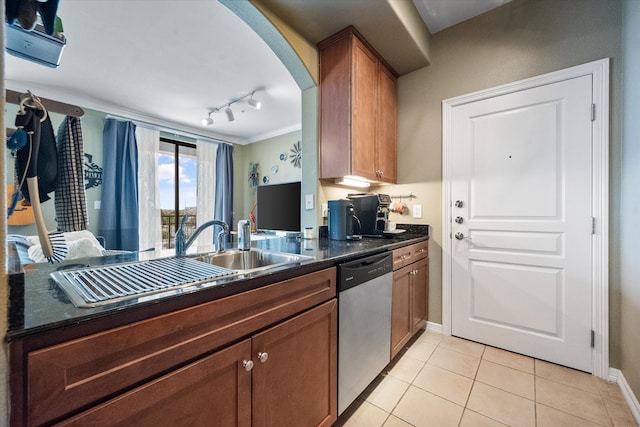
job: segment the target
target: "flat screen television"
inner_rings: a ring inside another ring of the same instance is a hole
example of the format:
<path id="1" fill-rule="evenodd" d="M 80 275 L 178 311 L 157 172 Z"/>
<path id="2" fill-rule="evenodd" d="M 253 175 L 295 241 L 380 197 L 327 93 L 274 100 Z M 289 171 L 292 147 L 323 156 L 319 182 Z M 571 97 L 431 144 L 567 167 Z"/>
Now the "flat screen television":
<path id="1" fill-rule="evenodd" d="M 277 231 L 300 232 L 301 228 L 301 182 L 266 185 L 261 185 L 257 187 L 257 210 L 256 215 L 257 225 L 257 229 L 263 231 Z"/>

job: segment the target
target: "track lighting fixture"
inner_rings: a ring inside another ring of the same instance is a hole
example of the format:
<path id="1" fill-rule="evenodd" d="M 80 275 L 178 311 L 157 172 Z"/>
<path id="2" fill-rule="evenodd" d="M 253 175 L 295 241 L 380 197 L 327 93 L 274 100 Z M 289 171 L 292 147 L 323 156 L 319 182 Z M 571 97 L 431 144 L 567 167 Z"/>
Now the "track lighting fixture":
<path id="1" fill-rule="evenodd" d="M 230 107 L 230 105 L 229 104 L 225 110 L 224 110 L 228 120 L 230 122 L 234 121 L 234 116 L 233 112 Z"/>
<path id="2" fill-rule="evenodd" d="M 224 110 L 225 113 L 229 122 L 235 121 L 235 117 L 233 112 L 230 107 L 235 103 L 250 97 L 247 101 L 247 105 L 252 108 L 258 110 L 261 108 L 261 101 L 254 98 L 255 90 L 252 92 L 231 100 L 224 104 L 209 111 L 207 118 L 202 119 L 202 123 L 205 127 L 213 124 L 213 118 L 211 117 L 212 113 L 216 113 L 222 110 Z"/>
<path id="3" fill-rule="evenodd" d="M 250 98 L 247 102 L 248 106 L 257 110 L 259 110 L 261 107 L 261 101 L 254 99 L 253 96 L 255 92 L 253 93 L 252 93 Z"/>
<path id="4" fill-rule="evenodd" d="M 213 124 L 214 122 L 212 116 L 211 118 L 211 114 L 214 112 L 209 110 L 208 117 L 202 119 L 202 122 L 203 126 L 209 126 Z"/>

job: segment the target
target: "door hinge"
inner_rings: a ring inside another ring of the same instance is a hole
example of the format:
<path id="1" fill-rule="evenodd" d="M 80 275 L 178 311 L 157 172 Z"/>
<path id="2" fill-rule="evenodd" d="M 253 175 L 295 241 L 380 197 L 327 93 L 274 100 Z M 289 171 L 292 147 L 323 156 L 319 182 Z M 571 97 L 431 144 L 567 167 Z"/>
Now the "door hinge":
<path id="1" fill-rule="evenodd" d="M 596 233 L 596 218 L 594 217 L 592 217 L 592 235 L 595 235 Z"/>
<path id="2" fill-rule="evenodd" d="M 595 331 L 593 330 L 591 330 L 591 348 L 594 348 L 595 346 Z"/>
<path id="3" fill-rule="evenodd" d="M 591 120 L 592 122 L 596 120 L 596 105 L 594 104 L 592 104 L 591 109 Z"/>

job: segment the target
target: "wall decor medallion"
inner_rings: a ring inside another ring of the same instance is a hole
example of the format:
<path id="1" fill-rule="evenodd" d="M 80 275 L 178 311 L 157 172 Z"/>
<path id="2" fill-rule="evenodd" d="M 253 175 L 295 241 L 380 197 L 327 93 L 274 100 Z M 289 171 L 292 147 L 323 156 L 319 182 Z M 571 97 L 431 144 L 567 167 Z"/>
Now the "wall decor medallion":
<path id="1" fill-rule="evenodd" d="M 286 161 L 287 157 L 288 156 L 284 153 L 281 153 L 279 157 L 281 161 Z"/>
<path id="2" fill-rule="evenodd" d="M 274 174 L 276 174 L 277 173 L 279 169 L 277 165 L 272 165 L 271 169 L 271 173 Z"/>
<path id="3" fill-rule="evenodd" d="M 269 182 L 269 178 L 265 175 L 266 176 L 263 176 L 262 180 L 263 184 L 267 184 Z"/>
<path id="4" fill-rule="evenodd" d="M 258 172 L 259 163 L 250 163 L 249 176 L 249 184 L 250 188 L 254 188 L 258 186 L 259 184 L 259 170 Z"/>
<path id="5" fill-rule="evenodd" d="M 301 152 L 300 141 L 297 141 L 293 146 L 291 150 L 290 150 L 292 154 L 289 155 L 290 160 L 291 158 L 291 163 L 296 167 L 301 168 Z"/>
<path id="6" fill-rule="evenodd" d="M 84 153 L 85 160 L 84 165 L 84 172 L 85 190 L 90 188 L 97 187 L 102 184 L 102 179 L 103 169 L 95 163 L 93 161 L 93 155 L 88 153 Z"/>

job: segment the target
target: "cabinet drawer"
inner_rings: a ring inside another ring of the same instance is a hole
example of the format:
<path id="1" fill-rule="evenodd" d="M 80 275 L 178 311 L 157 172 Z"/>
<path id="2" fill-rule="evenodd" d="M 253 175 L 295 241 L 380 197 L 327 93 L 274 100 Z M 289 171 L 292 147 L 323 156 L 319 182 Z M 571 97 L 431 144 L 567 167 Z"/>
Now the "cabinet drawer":
<path id="1" fill-rule="evenodd" d="M 28 353 L 27 358 L 27 419 L 29 425 L 39 425 L 117 393 L 156 376 L 193 359 L 336 296 L 336 272 L 334 267 L 164 315 Z"/>
<path id="2" fill-rule="evenodd" d="M 248 339 L 204 358 L 86 411 L 72 418 L 54 425 L 70 427 L 121 425 L 152 426 L 211 425 L 214 419 L 216 425 L 247 427 L 251 426 L 251 374 L 243 366 L 243 361 L 251 359 L 251 341 Z"/>
<path id="3" fill-rule="evenodd" d="M 421 242 L 406 246 L 393 251 L 393 271 L 397 270 L 421 259 L 428 257 L 428 240 L 426 240 Z"/>

